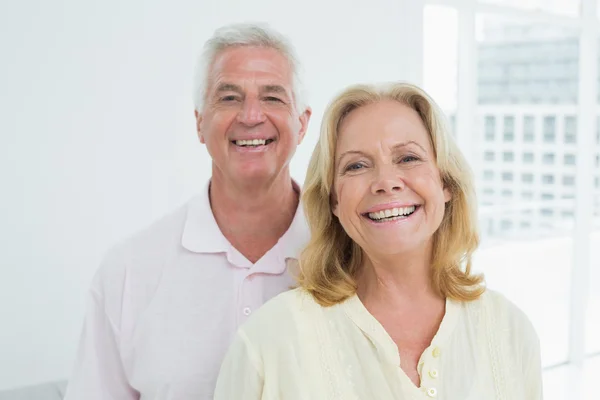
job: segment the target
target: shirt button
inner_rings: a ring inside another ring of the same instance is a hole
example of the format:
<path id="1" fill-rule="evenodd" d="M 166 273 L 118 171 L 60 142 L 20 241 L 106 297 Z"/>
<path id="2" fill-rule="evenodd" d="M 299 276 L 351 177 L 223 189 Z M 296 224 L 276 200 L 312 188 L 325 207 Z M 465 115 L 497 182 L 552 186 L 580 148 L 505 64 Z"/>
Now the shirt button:
<path id="1" fill-rule="evenodd" d="M 429 388 L 427 391 L 427 395 L 432 398 L 435 398 L 437 395 L 437 390 L 434 388 Z"/>
<path id="2" fill-rule="evenodd" d="M 439 375 L 438 371 L 435 369 L 433 369 L 429 371 L 429 376 L 434 379 L 438 377 Z"/>
<path id="3" fill-rule="evenodd" d="M 243 313 L 244 315 L 249 316 L 251 314 L 252 310 L 249 308 L 247 307 L 243 309 Z"/>
<path id="4" fill-rule="evenodd" d="M 439 347 L 435 347 L 432 352 L 433 357 L 437 358 L 437 356 L 438 358 L 440 354 L 440 350 Z"/>

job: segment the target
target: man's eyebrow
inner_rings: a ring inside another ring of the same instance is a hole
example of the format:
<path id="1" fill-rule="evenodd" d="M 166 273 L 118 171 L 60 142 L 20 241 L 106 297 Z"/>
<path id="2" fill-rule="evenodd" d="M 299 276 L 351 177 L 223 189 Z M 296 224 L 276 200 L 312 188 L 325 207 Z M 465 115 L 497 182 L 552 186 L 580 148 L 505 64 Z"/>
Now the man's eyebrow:
<path id="1" fill-rule="evenodd" d="M 235 92 L 242 93 L 243 91 L 241 87 L 237 85 L 229 83 L 222 83 L 217 86 L 216 91 L 217 92 Z"/>
<path id="2" fill-rule="evenodd" d="M 265 85 L 261 87 L 261 91 L 263 92 L 267 92 L 283 94 L 287 94 L 287 91 L 283 86 L 279 85 Z"/>

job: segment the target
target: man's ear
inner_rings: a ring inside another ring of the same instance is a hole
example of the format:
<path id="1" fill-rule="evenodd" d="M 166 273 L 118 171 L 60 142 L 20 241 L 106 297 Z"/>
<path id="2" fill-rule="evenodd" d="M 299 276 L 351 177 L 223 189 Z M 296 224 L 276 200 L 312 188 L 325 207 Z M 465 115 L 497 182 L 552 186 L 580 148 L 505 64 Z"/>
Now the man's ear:
<path id="1" fill-rule="evenodd" d="M 302 141 L 305 136 L 312 113 L 312 109 L 308 106 L 305 111 L 299 116 L 300 124 L 301 122 L 301 127 L 298 136 L 298 144 L 301 144 Z"/>
<path id="2" fill-rule="evenodd" d="M 205 144 L 205 140 L 203 135 L 201 131 L 201 129 L 202 115 L 196 110 L 194 111 L 196 122 L 196 126 L 197 134 L 199 139 L 202 144 Z"/>

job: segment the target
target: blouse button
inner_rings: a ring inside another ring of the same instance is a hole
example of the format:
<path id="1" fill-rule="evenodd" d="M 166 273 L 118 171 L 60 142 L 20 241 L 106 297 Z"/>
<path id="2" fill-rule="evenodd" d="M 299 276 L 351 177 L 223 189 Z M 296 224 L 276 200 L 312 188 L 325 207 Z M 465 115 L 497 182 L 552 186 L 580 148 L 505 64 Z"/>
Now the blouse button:
<path id="1" fill-rule="evenodd" d="M 439 347 L 435 347 L 432 352 L 433 357 L 438 358 L 440 354 L 440 349 Z"/>
<path id="2" fill-rule="evenodd" d="M 437 395 L 437 390 L 434 388 L 429 388 L 427 391 L 427 395 L 432 398 L 435 398 Z"/>
<path id="3" fill-rule="evenodd" d="M 243 310 L 243 314 L 246 316 L 249 316 L 250 315 L 252 311 L 249 307 L 245 307 Z"/>
<path id="4" fill-rule="evenodd" d="M 429 376 L 434 379 L 438 377 L 439 375 L 438 371 L 435 369 L 433 369 L 429 371 Z"/>

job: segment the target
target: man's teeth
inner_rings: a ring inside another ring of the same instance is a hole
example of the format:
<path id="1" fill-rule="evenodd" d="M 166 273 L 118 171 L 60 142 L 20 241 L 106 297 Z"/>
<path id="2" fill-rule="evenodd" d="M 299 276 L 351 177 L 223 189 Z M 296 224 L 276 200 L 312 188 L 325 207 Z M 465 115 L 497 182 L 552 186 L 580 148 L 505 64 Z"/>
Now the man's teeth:
<path id="1" fill-rule="evenodd" d="M 406 216 L 412 214 L 415 210 L 416 206 L 410 206 L 408 207 L 404 207 L 388 209 L 370 213 L 368 215 L 371 219 L 376 220 L 380 220 L 385 218 L 389 218 L 401 216 Z"/>
<path id="2" fill-rule="evenodd" d="M 235 144 L 239 146 L 254 146 L 265 145 L 267 141 L 268 140 L 262 139 L 254 139 L 252 140 L 237 140 L 236 139 Z"/>

